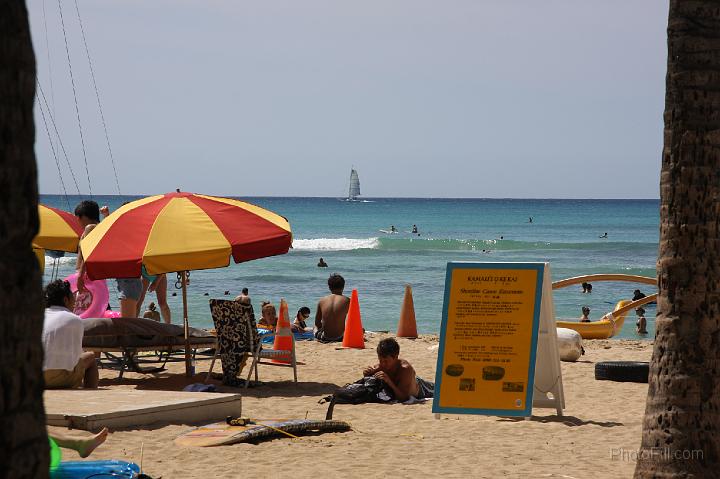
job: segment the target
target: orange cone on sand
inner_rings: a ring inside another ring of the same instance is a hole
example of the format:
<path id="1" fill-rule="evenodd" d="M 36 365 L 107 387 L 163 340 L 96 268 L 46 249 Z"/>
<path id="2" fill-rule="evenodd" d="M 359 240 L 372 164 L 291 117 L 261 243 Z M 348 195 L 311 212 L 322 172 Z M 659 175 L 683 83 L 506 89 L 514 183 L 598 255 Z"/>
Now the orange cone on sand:
<path id="1" fill-rule="evenodd" d="M 293 336 L 289 319 L 288 310 L 288 306 L 285 300 L 281 298 L 280 305 L 280 309 L 277 324 L 275 330 L 274 342 L 273 346 L 273 350 L 291 351 L 293 346 Z M 271 362 L 278 363 L 291 363 L 291 358 L 289 354 L 288 355 L 272 359 Z"/>
<path id="2" fill-rule="evenodd" d="M 418 338 L 415 313 L 412 292 L 411 284 L 405 284 L 405 292 L 402 304 L 398 326 L 397 337 L 410 338 Z"/>
<path id="3" fill-rule="evenodd" d="M 350 304 L 346 320 L 342 346 L 346 348 L 353 348 L 364 349 L 364 333 L 362 324 L 357 290 L 353 288 L 351 297 Z"/>

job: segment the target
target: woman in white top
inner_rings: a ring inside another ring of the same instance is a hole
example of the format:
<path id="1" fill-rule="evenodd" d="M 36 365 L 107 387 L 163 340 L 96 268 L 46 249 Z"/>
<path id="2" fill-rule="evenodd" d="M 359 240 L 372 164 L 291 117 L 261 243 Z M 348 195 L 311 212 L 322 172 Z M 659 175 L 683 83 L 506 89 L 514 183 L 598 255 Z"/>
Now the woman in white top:
<path id="1" fill-rule="evenodd" d="M 44 353 L 43 369 L 46 389 L 74 388 L 82 386 L 86 388 L 97 388 L 99 376 L 94 354 L 90 352 L 83 352 L 82 343 L 84 332 L 82 320 L 72 312 L 74 305 L 74 297 L 67 281 L 57 280 L 47 285 L 45 292 L 46 307 L 42 337 Z"/>

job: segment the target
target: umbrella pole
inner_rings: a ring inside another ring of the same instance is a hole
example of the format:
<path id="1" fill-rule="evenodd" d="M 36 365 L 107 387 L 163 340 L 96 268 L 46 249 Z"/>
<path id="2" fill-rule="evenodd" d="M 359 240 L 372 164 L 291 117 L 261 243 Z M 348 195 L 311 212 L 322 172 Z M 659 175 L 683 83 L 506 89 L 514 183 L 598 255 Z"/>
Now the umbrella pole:
<path id="1" fill-rule="evenodd" d="M 186 377 L 191 377 L 191 356 L 189 340 L 189 323 L 188 318 L 187 295 L 187 271 L 181 271 L 182 288 L 183 310 L 183 319 L 185 347 L 185 357 Z"/>

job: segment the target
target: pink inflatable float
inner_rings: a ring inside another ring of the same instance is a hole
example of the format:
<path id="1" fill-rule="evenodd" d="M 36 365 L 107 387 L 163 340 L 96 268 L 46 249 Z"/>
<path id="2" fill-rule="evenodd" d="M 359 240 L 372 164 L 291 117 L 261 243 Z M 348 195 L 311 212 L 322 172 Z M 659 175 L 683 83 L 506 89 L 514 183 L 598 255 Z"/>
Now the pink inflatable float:
<path id="1" fill-rule="evenodd" d="M 70 283 L 71 289 L 75 294 L 75 304 L 74 313 L 83 318 L 95 318 L 106 317 L 105 315 L 109 300 L 109 291 L 105 280 L 91 280 L 86 277 L 85 280 L 86 293 L 79 293 L 77 290 L 77 281 L 78 273 L 75 273 L 64 279 Z"/>

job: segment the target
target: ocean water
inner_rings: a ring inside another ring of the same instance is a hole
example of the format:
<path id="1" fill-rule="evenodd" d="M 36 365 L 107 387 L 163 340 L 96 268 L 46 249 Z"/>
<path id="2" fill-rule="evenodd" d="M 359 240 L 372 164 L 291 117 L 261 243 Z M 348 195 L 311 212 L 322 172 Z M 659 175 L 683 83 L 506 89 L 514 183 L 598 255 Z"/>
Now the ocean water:
<path id="1" fill-rule="evenodd" d="M 281 297 L 289 302 L 291 318 L 300 306 L 310 306 L 314 319 L 316 300 L 327 293 L 327 276 L 336 271 L 346 278 L 346 295 L 354 288 L 358 289 L 363 325 L 367 330 L 396 330 L 405 284 L 412 284 L 418 330 L 422 333 L 438 333 L 441 322 L 446 264 L 450 261 L 549 262 L 553 280 L 592 273 L 622 273 L 655 277 L 659 229 L 659 200 L 535 199 L 399 199 L 369 198 L 361 202 L 347 202 L 334 198 L 299 198 L 257 197 L 241 199 L 271 210 L 289 219 L 294 235 L 293 248 L 288 254 L 239 264 L 232 263 L 226 268 L 191 272 L 188 294 L 190 324 L 199 327 L 212 327 L 207 298 L 223 298 L 225 290 L 235 297 L 243 287 L 248 287 L 255 306 L 265 299 L 278 303 Z M 582 294 L 579 285 L 554 292 L 556 318 L 579 318 L 584 304 L 591 308 L 590 319 L 598 319 L 622 299 L 630 299 L 636 287 L 649 294 L 653 288 L 632 283 L 594 282 L 592 294 Z M 40 195 L 42 203 L 71 211 L 81 198 L 76 196 Z M 169 302 L 175 323 L 181 322 L 182 306 L 181 294 L 171 284 Z M 124 202 L 139 198 L 127 196 L 94 196 L 97 202 L 114 210 Z M 632 313 L 627 316 L 620 338 L 639 338 L 634 329 L 635 317 Z M 58 270 L 61 277 L 74 272 L 74 256 L 58 259 Z M 655 306 L 645 308 L 650 339 L 654 336 Z M 110 280 L 111 306 L 117 308 L 115 282 Z M 45 280 L 49 281 L 53 259 L 47 257 Z M 330 268 L 317 268 L 319 257 L 325 258 Z M 380 232 L 394 226 L 401 232 L 391 235 Z M 417 224 L 420 235 L 409 234 L 413 224 Z M 155 298 L 151 293 L 145 304 Z"/>

